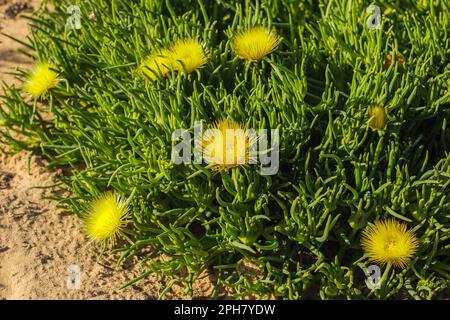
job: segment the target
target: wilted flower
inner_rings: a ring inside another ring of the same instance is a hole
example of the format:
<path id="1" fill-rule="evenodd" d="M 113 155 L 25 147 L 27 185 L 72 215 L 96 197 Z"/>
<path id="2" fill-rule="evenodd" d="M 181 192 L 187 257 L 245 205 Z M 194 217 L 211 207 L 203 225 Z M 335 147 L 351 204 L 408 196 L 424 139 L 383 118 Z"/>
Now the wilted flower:
<path id="1" fill-rule="evenodd" d="M 385 68 L 388 69 L 392 65 L 392 61 L 393 59 L 391 54 L 388 54 L 385 61 Z M 400 65 L 404 65 L 406 63 L 406 59 L 402 54 L 398 54 L 400 55 L 397 55 L 397 61 L 398 61 Z"/>

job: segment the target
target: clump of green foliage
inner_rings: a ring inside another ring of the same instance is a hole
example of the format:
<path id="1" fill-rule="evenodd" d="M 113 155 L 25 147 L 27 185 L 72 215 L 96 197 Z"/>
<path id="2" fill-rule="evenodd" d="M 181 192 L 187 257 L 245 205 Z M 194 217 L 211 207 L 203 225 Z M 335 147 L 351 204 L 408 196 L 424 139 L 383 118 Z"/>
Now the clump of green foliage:
<path id="1" fill-rule="evenodd" d="M 81 0 L 77 2 L 82 12 L 81 29 L 68 30 L 67 25 L 69 1 L 55 1 L 53 11 L 43 8 L 30 19 L 34 30 L 28 45 L 37 60 L 52 62 L 64 80 L 51 91 L 43 105 L 35 105 L 25 98 L 20 88 L 7 88 L 0 114 L 2 143 L 9 145 L 12 151 L 31 149 L 48 157 L 51 167 L 66 167 L 71 174 L 60 179 L 58 186 L 71 192 L 73 197 L 56 199 L 67 209 L 80 215 L 91 200 L 106 190 L 113 190 L 131 198 L 133 222 L 129 227 L 127 240 L 118 247 L 124 259 L 140 254 L 148 271 L 168 274 L 191 290 L 192 284 L 203 270 L 215 274 L 217 288 L 228 287 L 234 299 L 251 296 L 292 299 L 321 298 L 375 299 L 404 298 L 426 299 L 450 297 L 450 130 L 450 2 L 442 0 L 379 1 L 382 15 L 381 29 L 370 29 L 367 25 L 369 1 L 281 0 L 274 1 L 136 0 Z M 252 128 L 280 129 L 280 170 L 276 175 L 262 176 L 258 165 L 217 172 L 197 164 L 174 165 L 171 161 L 172 132 L 179 128 L 193 129 L 195 120 L 209 122 L 227 118 L 243 123 Z M 418 250 L 405 269 L 384 269 L 384 281 L 380 290 L 369 290 L 365 284 L 367 267 L 372 263 L 366 259 L 360 244 L 361 232 L 371 221 L 393 217 L 414 230 L 420 242 Z M 173 73 L 167 78 L 151 81 L 135 73 L 146 54 L 186 37 L 200 39 L 207 50 L 208 62 L 203 69 L 189 74 Z M 232 34 L 256 25 L 270 26 L 283 38 L 277 50 L 260 62 L 243 62 L 231 50 Z M 370 129 L 368 108 L 374 105 L 384 106 L 389 120 L 387 127 L 381 130 Z M 386 64 L 387 55 L 394 57 L 391 64 Z M 401 63 L 394 58 L 399 55 L 405 57 Z M 87 18 L 93 11 L 95 19 Z"/>

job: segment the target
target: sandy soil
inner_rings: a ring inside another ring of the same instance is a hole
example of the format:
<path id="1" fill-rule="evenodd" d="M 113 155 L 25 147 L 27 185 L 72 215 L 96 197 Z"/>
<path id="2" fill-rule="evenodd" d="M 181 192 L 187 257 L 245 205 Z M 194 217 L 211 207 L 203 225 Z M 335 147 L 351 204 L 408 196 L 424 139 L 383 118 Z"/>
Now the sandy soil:
<path id="1" fill-rule="evenodd" d="M 118 289 L 124 284 L 146 271 L 132 261 L 124 266 L 116 266 L 114 257 L 98 257 L 100 246 L 91 242 L 81 233 L 80 220 L 73 216 L 64 214 L 53 201 L 42 199 L 51 194 L 52 190 L 35 188 L 39 186 L 49 185 L 54 182 L 55 173 L 45 169 L 45 160 L 33 154 L 23 152 L 12 156 L 0 155 L 0 299 L 156 299 L 170 279 L 159 275 L 152 275 L 132 286 L 122 290 Z M 13 71 L 17 66 L 28 68 L 31 60 L 16 51 L 21 47 L 18 43 L 0 35 L 0 81 L 18 85 L 18 81 L 12 76 L 4 73 Z M 20 17 L 12 18 L 5 15 L 5 9 L 14 2 L 9 0 L 0 0 L 0 31 L 24 40 L 29 31 L 26 20 Z M 213 290 L 207 276 L 196 284 L 193 297 L 186 296 L 177 288 L 167 294 L 165 298 L 193 298 L 206 297 Z M 38 1 L 34 0 L 29 3 L 37 9 Z M 27 165 L 30 160 L 30 171 Z M 77 278 L 77 268 L 80 272 Z"/>

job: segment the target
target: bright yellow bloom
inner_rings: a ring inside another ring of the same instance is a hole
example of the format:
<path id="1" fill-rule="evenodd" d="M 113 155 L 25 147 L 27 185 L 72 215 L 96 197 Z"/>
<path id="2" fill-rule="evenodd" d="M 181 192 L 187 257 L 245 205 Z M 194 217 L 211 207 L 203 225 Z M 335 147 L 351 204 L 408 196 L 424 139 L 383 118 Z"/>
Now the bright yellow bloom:
<path id="1" fill-rule="evenodd" d="M 380 130 L 385 128 L 387 124 L 388 120 L 386 112 L 383 106 L 377 105 L 373 106 L 372 106 L 368 108 L 368 113 L 370 120 L 369 125 L 372 129 L 376 130 Z"/>
<path id="2" fill-rule="evenodd" d="M 163 49 L 156 54 L 152 54 L 146 57 L 141 63 L 140 70 L 153 81 L 159 78 L 167 75 L 172 67 L 171 53 L 168 49 Z"/>
<path id="3" fill-rule="evenodd" d="M 263 27 L 255 27 L 246 31 L 240 32 L 234 37 L 232 44 L 233 49 L 236 55 L 245 60 L 254 61 L 259 61 L 272 52 L 276 49 L 280 42 L 280 38 L 274 32 L 267 28 Z"/>
<path id="4" fill-rule="evenodd" d="M 202 68 L 207 62 L 207 58 L 201 44 L 198 40 L 192 39 L 185 39 L 177 42 L 173 45 L 171 49 L 172 53 L 171 58 L 173 62 L 174 69 L 177 71 L 183 71 L 189 73 L 195 70 Z"/>
<path id="5" fill-rule="evenodd" d="M 248 164 L 253 160 L 255 160 L 254 149 L 256 140 L 256 134 L 253 134 L 238 123 L 228 120 L 223 120 L 216 123 L 209 129 L 205 131 L 201 143 L 201 147 L 205 161 L 209 164 L 213 164 L 213 168 L 220 171 Z"/>
<path id="6" fill-rule="evenodd" d="M 118 195 L 111 192 L 108 192 L 97 199 L 91 204 L 84 218 L 84 225 L 86 234 L 92 239 L 99 241 L 107 241 L 113 244 L 115 243 L 117 236 L 123 235 L 123 229 L 130 221 L 129 211 L 127 206 L 121 196 Z"/>
<path id="7" fill-rule="evenodd" d="M 383 221 L 377 221 L 373 224 L 369 224 L 363 232 L 362 237 L 362 246 L 370 261 L 382 265 L 389 263 L 396 267 L 403 268 L 416 252 L 419 243 L 413 231 L 407 229 L 406 224 L 400 223 L 394 219 L 390 219 Z"/>
<path id="8" fill-rule="evenodd" d="M 50 69 L 50 64 L 41 62 L 34 66 L 24 85 L 24 91 L 28 93 L 33 97 L 37 99 L 45 96 L 47 92 L 58 84 L 60 80 L 57 73 Z"/>

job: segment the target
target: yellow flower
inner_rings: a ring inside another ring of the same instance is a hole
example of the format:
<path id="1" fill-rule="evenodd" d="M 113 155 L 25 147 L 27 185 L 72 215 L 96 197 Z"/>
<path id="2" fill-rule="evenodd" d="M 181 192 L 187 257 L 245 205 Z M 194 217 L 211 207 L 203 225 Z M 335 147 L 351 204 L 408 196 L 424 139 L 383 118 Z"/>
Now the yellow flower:
<path id="1" fill-rule="evenodd" d="M 233 49 L 236 55 L 245 60 L 256 61 L 262 60 L 266 56 L 275 50 L 280 42 L 280 38 L 273 32 L 269 29 L 264 27 L 255 27 L 246 31 L 238 33 L 234 38 L 232 44 Z"/>
<path id="2" fill-rule="evenodd" d="M 84 225 L 86 234 L 92 239 L 99 241 L 108 241 L 114 244 L 116 240 L 117 236 L 123 235 L 123 229 L 130 221 L 129 211 L 127 206 L 121 196 L 118 195 L 111 192 L 108 192 L 93 201 L 84 217 Z"/>
<path id="3" fill-rule="evenodd" d="M 383 129 L 386 127 L 388 120 L 386 112 L 383 106 L 377 105 L 376 106 L 372 106 L 368 108 L 368 113 L 370 120 L 369 125 L 372 129 L 377 130 Z"/>
<path id="4" fill-rule="evenodd" d="M 416 252 L 419 243 L 412 230 L 407 230 L 406 224 L 400 223 L 394 219 L 390 219 L 383 221 L 377 221 L 373 224 L 371 224 L 363 231 L 362 240 L 362 246 L 364 251 L 368 256 L 369 260 L 375 263 L 383 265 L 389 263 L 396 267 L 400 267 L 403 268 Z"/>
<path id="5" fill-rule="evenodd" d="M 244 165 L 246 165 L 255 160 L 255 156 L 253 153 L 256 141 L 257 141 L 255 133 L 253 134 L 238 123 L 227 120 L 223 120 L 214 124 L 210 129 L 206 130 L 201 141 L 201 149 L 206 163 L 212 164 L 214 169 L 219 170 L 224 170 Z"/>
<path id="6" fill-rule="evenodd" d="M 146 57 L 142 62 L 140 68 L 143 74 L 144 74 L 154 81 L 158 78 L 165 76 L 169 73 L 172 66 L 171 53 L 168 49 L 162 49 L 156 54 L 152 54 Z"/>
<path id="7" fill-rule="evenodd" d="M 43 62 L 39 63 L 33 68 L 24 85 L 24 90 L 36 99 L 45 96 L 47 92 L 58 84 L 60 80 L 57 73 L 50 69 L 50 64 Z"/>
<path id="8" fill-rule="evenodd" d="M 203 67 L 207 62 L 207 58 L 201 44 L 198 40 L 192 39 L 185 39 L 177 42 L 172 46 L 171 51 L 172 51 L 171 58 L 173 62 L 174 68 L 177 71 L 183 71 L 189 73 L 195 70 Z"/>

